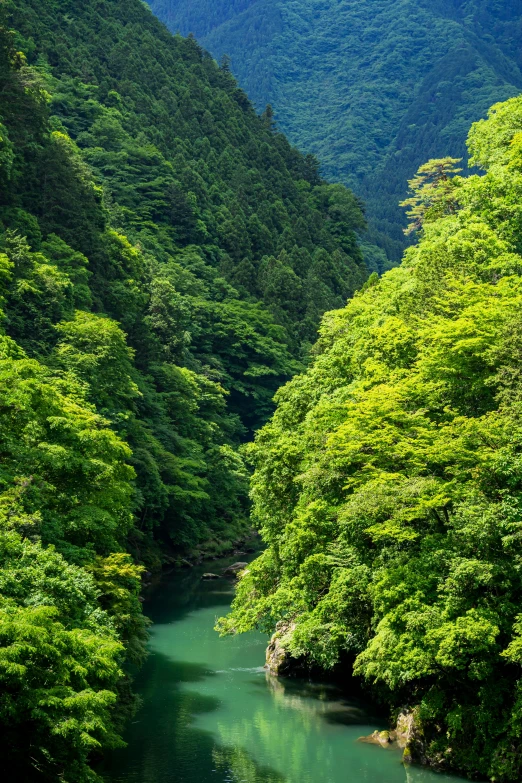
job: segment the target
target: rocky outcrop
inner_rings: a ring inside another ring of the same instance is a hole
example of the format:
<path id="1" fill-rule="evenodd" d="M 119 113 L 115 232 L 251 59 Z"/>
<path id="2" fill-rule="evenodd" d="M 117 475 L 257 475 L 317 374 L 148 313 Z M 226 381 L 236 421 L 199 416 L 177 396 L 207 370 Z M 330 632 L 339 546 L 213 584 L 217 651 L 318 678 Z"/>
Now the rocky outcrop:
<path id="1" fill-rule="evenodd" d="M 417 707 L 410 710 L 402 710 L 398 716 L 395 732 L 397 744 L 403 749 L 403 761 L 406 763 L 412 763 L 425 765 L 429 763 L 426 754 L 426 750 L 423 729 L 419 717 L 419 711 Z"/>
<path id="2" fill-rule="evenodd" d="M 398 714 L 396 729 L 389 731 L 375 731 L 370 735 L 359 738 L 359 741 L 378 745 L 385 747 L 395 744 L 403 750 L 403 763 L 427 765 L 429 761 L 426 755 L 426 751 L 423 730 L 419 719 L 418 708 L 404 709 Z"/>
<path id="3" fill-rule="evenodd" d="M 284 621 L 280 621 L 276 626 L 276 630 L 271 639 L 266 652 L 266 662 L 265 667 L 269 673 L 275 676 L 282 676 L 289 675 L 297 662 L 288 654 L 287 645 L 291 634 L 295 628 L 295 624 Z"/>
<path id="4" fill-rule="evenodd" d="M 244 562 L 236 562 L 225 569 L 223 573 L 228 576 L 232 576 L 237 574 L 243 570 L 247 567 L 248 563 Z"/>

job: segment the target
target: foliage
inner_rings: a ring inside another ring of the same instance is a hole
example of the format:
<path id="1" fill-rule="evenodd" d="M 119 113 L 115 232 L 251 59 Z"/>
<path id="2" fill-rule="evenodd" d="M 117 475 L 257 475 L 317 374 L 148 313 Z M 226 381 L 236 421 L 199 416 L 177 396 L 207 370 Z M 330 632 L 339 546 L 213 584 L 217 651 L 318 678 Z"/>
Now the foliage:
<path id="1" fill-rule="evenodd" d="M 0 615 L 0 714 L 4 764 L 16 781 L 93 781 L 92 755 L 119 744 L 123 721 L 133 710 L 129 671 L 145 657 L 146 627 L 139 596 L 145 567 L 160 566 L 162 546 L 177 556 L 210 541 L 233 542 L 248 528 L 248 477 L 239 446 L 273 411 L 272 396 L 280 384 L 305 365 L 322 313 L 345 302 L 368 276 L 354 234 L 364 223 L 361 205 L 349 191 L 323 182 L 313 159 L 303 157 L 255 111 L 224 65 L 221 69 L 194 40 L 171 36 L 139 0 L 0 0 Z"/>
<path id="2" fill-rule="evenodd" d="M 62 379 L 53 379 L 46 367 L 28 358 L 7 338 L 3 338 L 1 443 L 2 455 L 0 506 L 0 672 L 1 687 L 0 720 L 6 744 L 2 755 L 16 780 L 54 780 L 58 777 L 81 781 L 94 779 L 85 763 L 93 749 L 118 745 L 113 716 L 117 690 L 125 679 L 122 670 L 126 644 L 131 650 L 143 645 L 144 625 L 139 603 L 129 608 L 130 631 L 126 636 L 119 634 L 110 614 L 102 608 L 102 590 L 82 566 L 86 562 L 122 546 L 132 521 L 130 505 L 133 471 L 124 463 L 130 452 L 94 411 L 80 401 L 78 387 L 68 388 Z"/>
<path id="3" fill-rule="evenodd" d="M 409 208 L 406 214 L 411 221 L 404 233 L 409 234 L 422 229 L 424 223 L 428 220 L 448 214 L 454 214 L 459 207 L 454 197 L 455 188 L 457 184 L 454 180 L 454 175 L 462 170 L 455 167 L 461 160 L 451 158 L 430 161 L 420 167 L 415 177 L 409 181 L 409 189 L 412 194 L 411 197 L 401 202 L 400 206 Z"/>
<path id="4" fill-rule="evenodd" d="M 54 375 L 77 385 L 79 392 L 130 446 L 137 477 L 136 506 L 144 532 L 165 521 L 162 534 L 183 547 L 204 540 L 227 521 L 232 534 L 245 524 L 245 474 L 228 452 L 270 416 L 275 389 L 302 366 L 323 312 L 344 303 L 367 276 L 353 232 L 365 224 L 360 203 L 344 188 L 323 183 L 312 160 L 303 157 L 257 115 L 226 69 L 220 69 L 193 39 L 173 38 L 139 2 L 67 3 L 67 14 L 59 16 L 53 2 L 2 0 L 4 19 L 16 32 L 3 31 L 3 90 L 10 97 L 2 111 L 5 183 L 0 210 L 9 283 L 6 290 L 6 331 L 30 356 L 42 360 Z"/>
<path id="5" fill-rule="evenodd" d="M 96 779 L 85 764 L 90 752 L 103 746 L 116 746 L 121 743 L 113 728 L 112 714 L 116 697 L 114 689 L 122 679 L 123 646 L 118 640 L 109 616 L 99 606 L 97 585 L 82 568 L 70 565 L 52 549 L 24 540 L 3 526 L 0 535 L 1 585 L 0 634 L 0 677 L 2 692 L 0 719 L 5 742 L 4 757 L 14 778 L 21 781 L 40 779 L 49 781 L 61 778 L 66 768 L 68 780 L 88 781 Z"/>
<path id="6" fill-rule="evenodd" d="M 345 309 L 325 315 L 312 366 L 277 393 L 278 408 L 272 420 L 260 431 L 249 452 L 256 469 L 252 484 L 253 510 L 268 548 L 241 578 L 232 614 L 220 622 L 222 631 L 235 632 L 260 627 L 270 632 L 281 619 L 289 630 L 285 638 L 290 653 L 325 667 L 351 664 L 395 708 L 418 705 L 430 759 L 442 767 L 499 781 L 517 781 L 522 775 L 520 680 L 521 531 L 521 365 L 522 259 L 520 209 L 522 193 L 522 98 L 493 107 L 488 120 L 474 125 L 469 137 L 470 154 L 487 173 L 451 179 L 451 197 L 459 209 L 425 209 L 419 243 L 407 251 L 403 265 L 379 278 L 373 276 Z M 424 177 L 442 164 L 434 160 L 421 173 Z"/>
<path id="7" fill-rule="evenodd" d="M 193 32 L 215 57 L 230 54 L 230 67 L 257 106 L 271 104 L 280 127 L 299 148 L 317 155 L 328 177 L 345 183 L 367 201 L 371 240 L 385 250 L 389 260 L 377 258 L 380 273 L 400 261 L 404 245 L 403 218 L 396 204 L 406 196 L 406 182 L 427 158 L 451 155 L 464 158 L 466 134 L 471 123 L 485 116 L 490 105 L 518 94 L 522 87 L 520 40 L 522 28 L 522 5 L 519 0 L 376 0 L 365 2 L 358 0 L 233 0 L 147 0 L 156 14 L 174 31 Z M 367 258 L 376 257 L 373 249 Z"/>

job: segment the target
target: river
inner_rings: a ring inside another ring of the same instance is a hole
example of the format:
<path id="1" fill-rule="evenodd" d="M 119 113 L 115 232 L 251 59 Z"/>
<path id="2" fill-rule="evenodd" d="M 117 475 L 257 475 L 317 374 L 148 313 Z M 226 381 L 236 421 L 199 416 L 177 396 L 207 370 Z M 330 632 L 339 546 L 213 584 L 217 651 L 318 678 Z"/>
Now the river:
<path id="1" fill-rule="evenodd" d="M 127 747 L 111 754 L 102 773 L 110 783 L 364 783 L 455 783 L 460 779 L 402 765 L 399 751 L 356 742 L 358 738 L 384 726 L 365 703 L 342 695 L 330 684 L 269 677 L 263 668 L 267 637 L 254 633 L 232 638 L 220 638 L 213 629 L 216 618 L 226 613 L 233 595 L 233 585 L 229 580 L 201 581 L 202 574 L 209 566 L 169 574 L 149 594 L 144 609 L 152 621 L 149 658 L 134 684 L 144 703 L 126 732 Z M 219 574 L 232 560 L 212 564 L 211 569 Z"/>

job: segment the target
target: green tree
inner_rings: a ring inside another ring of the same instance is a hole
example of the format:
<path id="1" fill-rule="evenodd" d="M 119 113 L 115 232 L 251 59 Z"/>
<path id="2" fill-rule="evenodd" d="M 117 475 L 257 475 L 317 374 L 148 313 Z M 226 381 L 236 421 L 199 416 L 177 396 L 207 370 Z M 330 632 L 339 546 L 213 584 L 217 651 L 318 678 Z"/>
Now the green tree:
<path id="1" fill-rule="evenodd" d="M 400 206 L 407 208 L 407 216 L 410 220 L 408 227 L 404 230 L 407 235 L 421 230 L 426 221 L 434 220 L 446 214 L 454 214 L 459 207 L 456 190 L 458 183 L 453 177 L 463 170 L 456 167 L 460 160 L 448 157 L 440 160 L 432 160 L 420 167 L 415 177 L 408 182 L 411 197 L 401 202 Z"/>

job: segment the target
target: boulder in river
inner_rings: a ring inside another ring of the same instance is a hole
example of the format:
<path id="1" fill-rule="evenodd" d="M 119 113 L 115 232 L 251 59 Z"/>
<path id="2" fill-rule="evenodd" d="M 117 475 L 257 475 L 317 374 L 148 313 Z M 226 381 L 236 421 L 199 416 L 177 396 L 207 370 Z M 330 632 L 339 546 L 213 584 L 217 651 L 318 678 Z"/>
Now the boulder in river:
<path id="1" fill-rule="evenodd" d="M 360 737 L 359 740 L 361 742 L 379 745 L 383 747 L 387 747 L 397 740 L 396 731 L 381 731 L 375 730 L 371 735 Z"/>
<path id="2" fill-rule="evenodd" d="M 221 577 L 220 576 L 214 573 L 209 572 L 203 574 L 202 577 L 203 580 L 213 580 L 218 579 Z"/>
<path id="3" fill-rule="evenodd" d="M 358 741 L 387 747 L 394 744 L 403 750 L 403 762 L 424 765 L 431 763 L 426 756 L 423 732 L 418 713 L 418 708 L 404 709 L 398 714 L 396 729 L 389 731 L 374 731 L 371 735 L 360 737 Z"/>
<path id="4" fill-rule="evenodd" d="M 236 562 L 225 569 L 223 573 L 226 575 L 234 575 L 241 571 L 247 567 L 248 563 L 244 562 Z"/>

